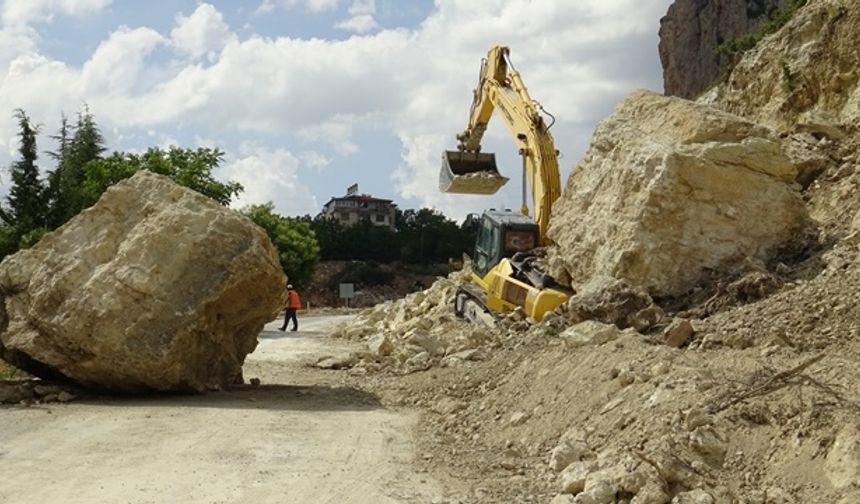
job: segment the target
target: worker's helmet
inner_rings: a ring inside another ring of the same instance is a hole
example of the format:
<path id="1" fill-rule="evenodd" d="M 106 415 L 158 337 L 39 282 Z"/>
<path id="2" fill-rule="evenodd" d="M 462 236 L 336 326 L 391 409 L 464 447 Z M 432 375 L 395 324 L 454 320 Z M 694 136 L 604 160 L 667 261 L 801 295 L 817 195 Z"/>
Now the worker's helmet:
<path id="1" fill-rule="evenodd" d="M 287 289 L 291 289 L 293 288 L 292 284 L 287 284 Z"/>

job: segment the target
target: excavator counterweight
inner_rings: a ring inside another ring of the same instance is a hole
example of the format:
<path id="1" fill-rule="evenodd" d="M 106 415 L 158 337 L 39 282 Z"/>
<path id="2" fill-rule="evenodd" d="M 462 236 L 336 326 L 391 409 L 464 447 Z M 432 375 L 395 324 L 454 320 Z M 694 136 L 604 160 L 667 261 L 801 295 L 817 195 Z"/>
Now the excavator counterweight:
<path id="1" fill-rule="evenodd" d="M 490 153 L 455 151 L 444 151 L 439 181 L 441 191 L 451 193 L 482 194 L 495 194 L 509 179 L 501 175 L 498 170 L 494 154 Z"/>

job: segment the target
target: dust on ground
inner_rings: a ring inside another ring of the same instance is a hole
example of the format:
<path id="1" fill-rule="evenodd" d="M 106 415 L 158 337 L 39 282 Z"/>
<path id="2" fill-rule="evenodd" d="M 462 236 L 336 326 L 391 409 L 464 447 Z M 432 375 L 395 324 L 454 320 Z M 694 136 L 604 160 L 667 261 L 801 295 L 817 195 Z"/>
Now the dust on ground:
<path id="1" fill-rule="evenodd" d="M 138 398 L 98 397 L 61 404 L 39 404 L 28 407 L 0 407 L 0 421 L 4 426 L 0 438 L 0 502 L 15 504 L 54 502 L 77 503 L 106 502 L 152 503 L 157 502 L 338 502 L 428 502 L 444 492 L 442 486 L 426 474 L 417 473 L 411 468 L 416 455 L 412 434 L 419 415 L 408 410 L 384 408 L 376 396 L 351 386 L 345 379 L 306 366 L 304 360 L 317 354 L 349 351 L 349 345 L 330 344 L 324 333 L 332 318 L 302 319 L 299 333 L 276 331 L 279 321 L 272 321 L 260 335 L 260 347 L 247 360 L 244 376 L 261 378 L 261 386 L 244 385 L 229 391 L 196 396 L 182 395 Z"/>

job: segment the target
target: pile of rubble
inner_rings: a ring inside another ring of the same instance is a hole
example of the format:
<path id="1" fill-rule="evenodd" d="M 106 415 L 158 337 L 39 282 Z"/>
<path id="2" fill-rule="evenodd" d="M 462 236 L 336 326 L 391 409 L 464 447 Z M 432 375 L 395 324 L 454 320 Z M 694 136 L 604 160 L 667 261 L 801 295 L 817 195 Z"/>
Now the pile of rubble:
<path id="1" fill-rule="evenodd" d="M 575 287 L 576 295 L 539 324 L 515 312 L 500 320 L 480 349 L 481 360 L 400 377 L 396 387 L 379 387 L 390 402 L 426 408 L 421 450 L 428 469 L 467 480 L 471 489 L 451 502 L 551 502 L 555 504 L 686 504 L 860 502 L 860 395 L 860 310 L 856 302 L 860 281 L 860 120 L 857 37 L 860 9 L 837 0 L 812 0 L 780 31 L 746 54 L 727 82 L 696 103 L 639 92 L 628 97 L 596 131 L 591 149 L 575 170 L 552 218 L 551 233 L 557 245 L 548 256 L 551 273 Z M 472 330 L 451 319 L 449 300 L 439 305 L 424 295 L 380 307 L 343 334 L 375 342 L 361 365 L 410 371 L 441 363 Z M 453 294 L 455 278 L 428 290 L 434 301 Z M 421 367 L 406 364 L 422 352 Z M 438 346 L 422 344 L 429 333 Z"/>
<path id="2" fill-rule="evenodd" d="M 366 341 L 367 350 L 341 359 L 324 359 L 316 364 L 324 368 L 352 368 L 354 373 L 384 370 L 402 373 L 423 371 L 435 366 L 455 366 L 465 361 L 483 359 L 488 343 L 492 342 L 497 332 L 493 327 L 472 325 L 454 316 L 453 309 L 454 299 L 457 287 L 471 275 L 471 269 L 467 264 L 463 270 L 451 273 L 447 278 L 440 278 L 424 291 L 413 293 L 400 300 L 383 303 L 361 314 L 357 318 L 335 331 L 335 336 Z"/>
<path id="3" fill-rule="evenodd" d="M 37 380 L 0 381 L 0 404 L 18 404 L 25 405 L 51 403 L 57 402 L 64 403 L 72 401 L 78 398 L 82 391 L 67 384 L 56 384 L 44 382 Z"/>

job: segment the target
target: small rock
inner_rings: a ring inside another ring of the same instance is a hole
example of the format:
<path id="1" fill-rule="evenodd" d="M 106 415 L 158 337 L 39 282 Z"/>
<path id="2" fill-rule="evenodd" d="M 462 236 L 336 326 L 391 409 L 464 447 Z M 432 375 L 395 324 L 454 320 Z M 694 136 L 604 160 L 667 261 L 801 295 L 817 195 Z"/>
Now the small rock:
<path id="1" fill-rule="evenodd" d="M 394 345 L 387 336 L 383 334 L 375 335 L 368 341 L 367 345 L 371 353 L 376 356 L 383 357 L 392 354 L 394 350 Z"/>
<path id="2" fill-rule="evenodd" d="M 679 493 L 672 499 L 671 504 L 715 504 L 715 499 L 708 493 L 701 489 L 696 489 L 691 491 Z"/>
<path id="3" fill-rule="evenodd" d="M 511 415 L 509 422 L 511 426 L 518 426 L 524 424 L 530 417 L 529 413 L 523 412 L 516 412 Z"/>
<path id="4" fill-rule="evenodd" d="M 825 475 L 830 482 L 836 489 L 848 488 L 860 481 L 860 430 L 856 425 L 848 424 L 837 435 L 824 463 Z"/>
<path id="5" fill-rule="evenodd" d="M 441 356 L 445 354 L 445 348 L 442 342 L 436 337 L 421 331 L 412 331 L 404 336 L 406 343 L 419 347 L 432 356 Z"/>
<path id="6" fill-rule="evenodd" d="M 65 403 L 73 401 L 76 397 L 75 395 L 66 391 L 61 391 L 57 396 L 57 401 L 62 402 L 60 403 Z"/>
<path id="7" fill-rule="evenodd" d="M 22 384 L 12 384 L 0 383 L 0 403 L 6 403 L 11 404 L 20 403 L 21 401 L 33 399 L 34 395 L 33 390 Z"/>
<path id="8" fill-rule="evenodd" d="M 711 425 L 713 421 L 712 417 L 706 414 L 703 410 L 697 409 L 692 409 L 687 414 L 685 420 L 686 428 L 690 433 L 700 427 Z"/>
<path id="9" fill-rule="evenodd" d="M 345 369 L 351 367 L 355 364 L 355 359 L 351 356 L 334 357 L 328 356 L 330 357 L 324 357 L 316 362 L 315 367 L 322 369 L 334 370 Z"/>
<path id="10" fill-rule="evenodd" d="M 611 504 L 616 502 L 615 495 L 618 493 L 619 489 L 608 482 L 604 480 L 598 480 L 589 486 L 589 488 L 583 493 L 587 496 L 590 497 L 595 504 Z"/>
<path id="11" fill-rule="evenodd" d="M 659 376 L 667 374 L 670 370 L 670 366 L 668 362 L 662 361 L 655 364 L 651 367 L 651 372 L 652 376 Z"/>
<path id="12" fill-rule="evenodd" d="M 667 494 L 662 480 L 658 480 L 650 479 L 636 494 L 630 502 L 630 504 L 665 504 L 669 502 L 670 498 Z"/>
<path id="13" fill-rule="evenodd" d="M 442 415 L 450 415 L 466 409 L 467 405 L 468 404 L 463 401 L 456 400 L 446 397 L 437 402 L 432 408 L 432 410 Z"/>
<path id="14" fill-rule="evenodd" d="M 607 487 L 612 490 L 612 496 L 619 492 L 634 494 L 638 493 L 645 485 L 648 480 L 643 472 L 636 470 L 631 471 L 623 465 L 616 465 L 590 473 L 586 479 L 585 486 L 585 492 L 589 492 L 596 489 L 596 491 L 591 492 L 593 497 L 600 502 L 606 502 L 599 499 L 604 493 Z"/>
<path id="15" fill-rule="evenodd" d="M 853 218 L 850 228 L 851 231 L 860 231 L 860 211 L 858 211 Z"/>
<path id="16" fill-rule="evenodd" d="M 669 346 L 675 348 L 679 348 L 685 344 L 693 335 L 695 331 L 689 320 L 683 319 L 675 319 L 665 330 L 663 334 L 664 338 L 664 343 Z"/>
<path id="17" fill-rule="evenodd" d="M 642 332 L 646 331 L 662 321 L 665 316 L 664 310 L 654 304 L 636 313 L 631 319 L 631 324 L 637 331 Z"/>
<path id="18" fill-rule="evenodd" d="M 251 378 L 250 381 L 250 385 L 253 387 L 259 387 L 261 383 L 261 380 L 258 378 Z"/>
<path id="19" fill-rule="evenodd" d="M 635 375 L 632 371 L 628 370 L 622 370 L 618 375 L 618 380 L 621 386 L 625 387 L 635 382 Z"/>
<path id="20" fill-rule="evenodd" d="M 843 497 L 837 504 L 855 504 L 860 502 L 860 491 L 857 491 Z"/>
<path id="21" fill-rule="evenodd" d="M 690 444 L 692 448 L 705 455 L 712 457 L 717 462 L 721 464 L 727 450 L 727 442 L 710 426 L 696 428 L 690 435 Z"/>
<path id="22" fill-rule="evenodd" d="M 569 494 L 559 494 L 554 497 L 550 502 L 550 504 L 574 504 L 575 500 L 573 496 Z"/>
<path id="23" fill-rule="evenodd" d="M 569 328 L 559 335 L 559 336 L 566 345 L 573 348 L 592 345 L 600 345 L 619 338 L 620 333 L 619 329 L 614 325 L 606 324 L 599 322 L 591 320 L 579 323 Z"/>
<path id="24" fill-rule="evenodd" d="M 562 494 L 577 494 L 581 492 L 585 489 L 585 485 L 586 479 L 590 473 L 594 471 L 597 467 L 596 462 L 587 461 L 589 462 L 574 462 L 567 466 L 559 475 L 558 479 L 559 485 L 559 489 Z"/>
<path id="25" fill-rule="evenodd" d="M 782 262 L 780 262 L 776 265 L 775 270 L 777 274 L 781 275 L 786 276 L 792 273 L 792 269 L 789 266 Z"/>
<path id="26" fill-rule="evenodd" d="M 417 354 L 410 358 L 405 362 L 408 367 L 410 372 L 422 371 L 426 370 L 430 368 L 432 364 L 431 356 L 428 352 L 424 351 Z"/>
<path id="27" fill-rule="evenodd" d="M 590 455 L 591 451 L 589 447 L 584 441 L 572 440 L 565 440 L 560 443 L 552 450 L 550 455 L 549 466 L 553 471 L 558 472 L 564 469 L 574 462 L 580 461 Z"/>

